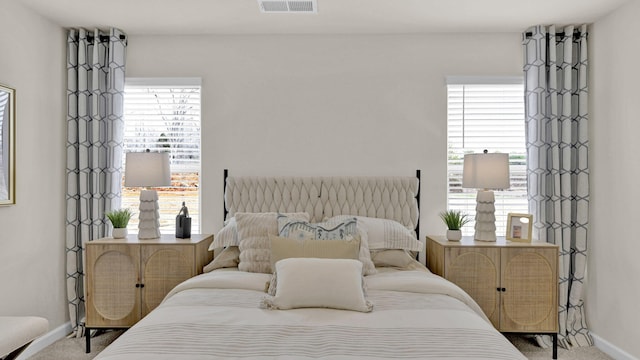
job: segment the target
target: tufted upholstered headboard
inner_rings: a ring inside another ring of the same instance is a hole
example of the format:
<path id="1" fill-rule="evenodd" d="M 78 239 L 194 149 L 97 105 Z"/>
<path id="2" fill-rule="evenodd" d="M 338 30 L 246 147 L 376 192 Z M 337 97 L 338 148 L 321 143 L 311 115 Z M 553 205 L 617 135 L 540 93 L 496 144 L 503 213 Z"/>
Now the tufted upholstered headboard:
<path id="1" fill-rule="evenodd" d="M 225 220 L 237 212 L 309 212 L 312 222 L 320 222 L 332 216 L 346 214 L 391 219 L 397 221 L 418 235 L 419 213 L 420 170 L 416 172 L 416 177 L 230 177 L 225 169 Z"/>

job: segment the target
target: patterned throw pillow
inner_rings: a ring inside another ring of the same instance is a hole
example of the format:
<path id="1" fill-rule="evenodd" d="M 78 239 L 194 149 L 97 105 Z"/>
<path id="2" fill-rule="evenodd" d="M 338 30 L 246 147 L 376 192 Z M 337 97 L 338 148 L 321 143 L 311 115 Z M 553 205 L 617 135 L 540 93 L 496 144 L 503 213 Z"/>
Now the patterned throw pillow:
<path id="1" fill-rule="evenodd" d="M 293 238 L 301 240 L 347 240 L 359 235 L 360 237 L 360 244 L 359 259 L 363 265 L 363 274 L 368 275 L 375 274 L 376 270 L 371 258 L 368 244 L 366 240 L 366 233 L 362 233 L 357 224 L 357 220 L 353 217 L 344 218 L 339 221 L 330 220 L 323 223 L 311 223 L 304 221 L 296 220 L 282 214 L 278 214 L 278 222 L 279 236 Z"/>
<path id="2" fill-rule="evenodd" d="M 355 218 L 345 219 L 340 222 L 328 223 L 311 223 L 304 221 L 290 219 L 287 215 L 278 214 L 278 223 L 279 235 L 283 237 L 299 239 L 300 240 L 343 240 L 350 239 L 353 235 L 357 234 L 357 221 Z"/>

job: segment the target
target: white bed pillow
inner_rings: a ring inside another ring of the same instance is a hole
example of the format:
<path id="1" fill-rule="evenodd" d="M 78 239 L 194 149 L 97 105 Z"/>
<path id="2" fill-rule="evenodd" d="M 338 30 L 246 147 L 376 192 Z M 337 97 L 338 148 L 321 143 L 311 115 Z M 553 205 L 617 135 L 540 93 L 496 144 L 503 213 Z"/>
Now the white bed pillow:
<path id="1" fill-rule="evenodd" d="M 211 252 L 215 249 L 223 248 L 231 246 L 238 246 L 239 244 L 238 239 L 236 217 L 232 217 L 226 221 L 224 226 L 214 237 L 214 241 L 210 244 L 209 249 Z"/>
<path id="2" fill-rule="evenodd" d="M 399 249 L 387 249 L 383 250 L 371 250 L 371 258 L 373 262 L 376 267 L 389 267 L 406 268 L 413 263 L 414 257 L 412 257 L 410 253 L 405 250 Z"/>
<path id="3" fill-rule="evenodd" d="M 264 273 L 272 273 L 270 258 L 271 256 L 269 235 L 278 235 L 278 228 L 277 213 L 243 213 L 239 212 L 235 214 L 237 225 L 239 248 L 240 252 L 238 268 L 241 271 Z M 291 213 L 287 215 L 292 218 L 309 221 L 309 213 Z"/>
<path id="4" fill-rule="evenodd" d="M 260 308 L 285 310 L 299 308 L 328 308 L 366 312 L 372 311 L 374 305 L 365 299 L 362 272 L 362 264 L 359 260 L 347 259 L 290 258 L 278 261 L 275 266 L 276 270 L 272 278 L 272 284 L 275 284 L 275 296 L 266 295 L 260 303 Z"/>
<path id="5" fill-rule="evenodd" d="M 224 222 L 224 226 L 214 237 L 214 241 L 210 244 L 209 249 L 210 251 L 231 246 L 239 246 L 239 242 L 236 217 L 234 216 Z M 286 215 L 299 216 L 296 214 L 307 214 L 307 221 L 310 216 L 306 213 L 283 213 Z M 270 214 L 276 217 L 278 213 L 272 212 L 263 214 Z M 244 213 L 247 214 L 253 214 L 251 213 Z"/>
<path id="6" fill-rule="evenodd" d="M 218 269 L 222 268 L 226 268 L 237 267 L 239 263 L 239 258 L 240 252 L 238 246 L 228 246 L 219 254 L 207 265 L 203 268 L 203 272 L 209 272 Z"/>
<path id="7" fill-rule="evenodd" d="M 278 214 L 278 222 L 279 236 L 298 239 L 317 240 L 345 240 L 359 235 L 360 241 L 359 259 L 363 264 L 363 275 L 371 275 L 376 273 L 375 266 L 371 259 L 369 246 L 368 246 L 366 234 L 359 228 L 355 217 L 348 217 L 338 220 L 331 219 L 322 223 L 311 223 L 304 221 L 293 219 L 286 214 Z"/>
<path id="8" fill-rule="evenodd" d="M 358 222 L 358 226 L 361 227 L 366 234 L 366 239 L 362 240 L 367 242 L 370 250 L 387 249 L 401 249 L 411 251 L 422 251 L 424 246 L 422 242 L 418 241 L 412 231 L 407 228 L 398 222 L 393 220 L 360 216 L 346 215 L 339 215 L 331 218 L 327 221 L 342 221 L 342 220 L 355 217 Z"/>

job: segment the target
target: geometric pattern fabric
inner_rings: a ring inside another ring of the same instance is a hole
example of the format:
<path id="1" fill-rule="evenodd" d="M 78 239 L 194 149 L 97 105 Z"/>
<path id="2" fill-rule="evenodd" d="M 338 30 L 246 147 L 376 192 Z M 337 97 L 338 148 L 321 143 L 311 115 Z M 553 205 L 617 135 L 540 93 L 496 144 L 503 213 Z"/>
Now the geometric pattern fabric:
<path id="1" fill-rule="evenodd" d="M 123 103 L 125 72 L 126 35 L 118 29 L 111 29 L 108 34 L 99 30 L 69 29 L 67 40 L 67 103 L 66 182 L 66 234 L 67 294 L 70 318 L 77 337 L 84 334 L 85 298 L 83 253 L 86 242 L 105 236 L 107 227 L 104 213 L 120 207 L 122 158 L 124 129 L 123 114 Z"/>
<path id="2" fill-rule="evenodd" d="M 588 90 L 587 25 L 578 27 L 568 26 L 558 30 L 555 26 L 538 26 L 528 29 L 523 35 L 525 87 L 525 112 L 529 211 L 534 215 L 534 236 L 541 240 L 559 246 L 559 344 L 566 348 L 592 345 L 592 340 L 587 329 L 582 295 L 586 266 L 589 206 L 588 127 Z"/>

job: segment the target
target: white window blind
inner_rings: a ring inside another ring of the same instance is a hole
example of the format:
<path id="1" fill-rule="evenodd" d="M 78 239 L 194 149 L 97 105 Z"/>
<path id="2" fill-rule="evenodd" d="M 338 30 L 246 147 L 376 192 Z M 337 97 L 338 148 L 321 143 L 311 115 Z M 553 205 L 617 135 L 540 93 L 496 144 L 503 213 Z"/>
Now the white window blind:
<path id="1" fill-rule="evenodd" d="M 521 81 L 487 81 L 483 83 L 463 83 L 448 81 L 448 94 L 448 209 L 461 210 L 475 219 L 476 189 L 462 189 L 463 158 L 466 153 L 479 153 L 486 149 L 490 152 L 508 153 L 510 168 L 510 189 L 502 191 L 495 191 L 496 221 L 496 235 L 505 236 L 507 217 L 507 213 L 528 213 L 526 174 L 526 161 L 524 107 L 524 87 Z M 463 227 L 463 235 L 473 235 L 475 223 L 473 221 Z"/>
<path id="2" fill-rule="evenodd" d="M 199 221 L 200 215 L 199 189 L 201 162 L 200 150 L 201 102 L 199 83 L 169 79 L 163 85 L 163 79 L 137 79 L 125 86 L 124 113 L 125 128 L 124 141 L 124 152 L 137 152 L 147 150 L 154 151 L 170 152 L 171 186 L 156 189 L 159 195 L 160 229 L 163 234 L 173 234 L 175 230 L 175 218 L 181 208 L 182 202 L 185 202 L 192 220 L 192 234 L 200 231 Z M 136 233 L 138 224 L 139 188 L 122 188 L 122 207 L 129 207 L 135 214 L 128 226 L 130 232 Z"/>

